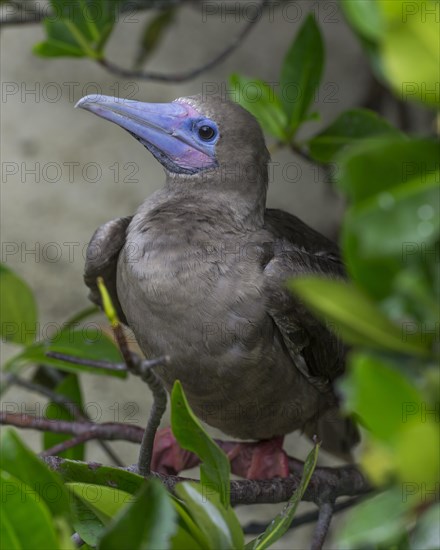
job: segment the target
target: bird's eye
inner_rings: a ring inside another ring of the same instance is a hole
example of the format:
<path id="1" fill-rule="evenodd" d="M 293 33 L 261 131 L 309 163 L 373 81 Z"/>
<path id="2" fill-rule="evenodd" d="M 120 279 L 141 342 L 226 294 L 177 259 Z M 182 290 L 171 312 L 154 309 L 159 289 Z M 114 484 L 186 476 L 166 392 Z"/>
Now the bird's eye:
<path id="1" fill-rule="evenodd" d="M 198 133 L 199 136 L 202 140 L 207 141 L 211 140 L 215 135 L 215 131 L 213 127 L 206 125 L 204 125 L 199 128 Z"/>

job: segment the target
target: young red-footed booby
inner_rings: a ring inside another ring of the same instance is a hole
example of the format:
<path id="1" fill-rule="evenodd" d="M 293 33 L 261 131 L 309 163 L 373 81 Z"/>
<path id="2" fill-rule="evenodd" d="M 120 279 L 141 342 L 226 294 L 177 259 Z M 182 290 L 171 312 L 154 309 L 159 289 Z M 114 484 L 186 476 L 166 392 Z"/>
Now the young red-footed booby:
<path id="1" fill-rule="evenodd" d="M 90 241 L 84 279 L 91 291 L 91 301 L 101 303 L 95 280 L 102 275 L 122 321 L 130 326 L 147 359 L 170 354 L 171 364 L 156 369 L 168 390 L 177 378 L 181 381 L 192 409 L 205 422 L 236 438 L 257 440 L 261 443 L 239 443 L 228 448 L 233 472 L 252 478 L 288 476 L 287 458 L 281 447 L 284 434 L 297 430 L 320 437 L 324 449 L 346 458 L 359 436 L 351 421 L 340 417 L 333 382 L 344 370 L 346 348 L 285 288 L 287 279 L 314 273 L 343 279 L 344 271 L 337 246 L 294 216 L 279 210 L 266 209 L 269 155 L 260 126 L 252 115 L 239 106 L 219 97 L 186 97 L 167 104 L 152 104 L 101 96 L 86 96 L 76 105 L 123 127 L 153 154 L 166 170 L 165 186 L 147 199 L 133 216 L 112 220 L 99 228 Z M 164 472 L 176 472 L 188 464 L 168 429 L 157 434 L 152 468 Z"/>

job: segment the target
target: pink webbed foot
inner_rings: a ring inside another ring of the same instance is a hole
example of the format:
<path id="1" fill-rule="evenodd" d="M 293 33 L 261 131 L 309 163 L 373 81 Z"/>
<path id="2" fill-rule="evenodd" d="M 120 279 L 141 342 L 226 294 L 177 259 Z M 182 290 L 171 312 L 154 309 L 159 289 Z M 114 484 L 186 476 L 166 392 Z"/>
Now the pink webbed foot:
<path id="1" fill-rule="evenodd" d="M 151 466 L 152 471 L 163 474 L 170 475 L 176 475 L 180 472 L 198 465 L 200 461 L 196 455 L 191 452 L 181 448 L 175 438 L 170 427 L 157 431 L 155 438 Z"/>
<path id="2" fill-rule="evenodd" d="M 248 479 L 270 479 L 276 477 L 289 477 L 288 457 L 282 447 L 284 437 L 277 437 L 272 439 L 258 442 L 237 442 L 216 440 L 217 444 L 222 448 L 230 460 L 232 473 Z M 151 468 L 156 472 L 169 475 L 177 475 L 182 471 L 193 467 L 201 463 L 195 454 L 181 448 L 177 442 L 170 427 L 157 431 L 155 438 Z"/>
<path id="3" fill-rule="evenodd" d="M 230 460 L 232 473 L 248 479 L 271 479 L 275 477 L 280 477 L 284 478 L 289 476 L 289 467 L 287 454 L 282 448 L 284 437 L 277 437 L 272 439 L 258 442 L 245 442 L 241 443 L 227 442 L 223 442 L 220 444 Z"/>

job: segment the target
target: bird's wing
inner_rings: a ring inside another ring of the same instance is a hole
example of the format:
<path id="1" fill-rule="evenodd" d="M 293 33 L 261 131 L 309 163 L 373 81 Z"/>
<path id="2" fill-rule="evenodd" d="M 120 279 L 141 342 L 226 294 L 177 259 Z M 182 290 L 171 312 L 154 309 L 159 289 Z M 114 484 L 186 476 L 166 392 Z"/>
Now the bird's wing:
<path id="1" fill-rule="evenodd" d="M 280 210 L 266 210 L 265 227 L 271 237 L 271 254 L 264 268 L 266 301 L 269 313 L 282 336 L 283 341 L 296 366 L 316 388 L 326 393 L 331 387 L 331 381 L 344 371 L 345 347 L 324 324 L 316 319 L 299 299 L 286 288 L 286 282 L 289 278 L 309 274 L 316 274 L 336 278 L 345 278 L 345 271 L 336 245 L 294 216 Z"/>
<path id="2" fill-rule="evenodd" d="M 120 320 L 125 324 L 128 324 L 126 318 L 119 301 L 116 288 L 116 277 L 117 263 L 120 252 L 124 245 L 126 238 L 126 230 L 132 218 L 131 216 L 109 221 L 98 228 L 93 235 L 89 243 L 87 250 L 84 277 L 84 281 L 90 290 L 89 297 L 92 302 L 101 307 L 102 307 L 101 299 L 97 283 L 97 278 L 102 277 L 109 293 Z"/>

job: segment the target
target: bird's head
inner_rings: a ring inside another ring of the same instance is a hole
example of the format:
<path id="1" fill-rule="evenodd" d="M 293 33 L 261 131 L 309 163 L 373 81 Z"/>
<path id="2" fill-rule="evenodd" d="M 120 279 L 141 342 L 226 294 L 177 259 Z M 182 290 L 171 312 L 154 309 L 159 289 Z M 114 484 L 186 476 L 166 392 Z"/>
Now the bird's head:
<path id="1" fill-rule="evenodd" d="M 150 151 L 163 166 L 170 181 L 180 183 L 184 180 L 197 184 L 218 185 L 222 182 L 226 187 L 255 185 L 265 187 L 267 183 L 267 164 L 269 157 L 260 126 L 253 116 L 240 106 L 217 96 L 200 96 L 179 98 L 170 103 L 149 103 L 103 96 L 86 96 L 79 101 L 76 106 L 92 112 L 105 119 L 117 124 L 129 132 Z"/>

